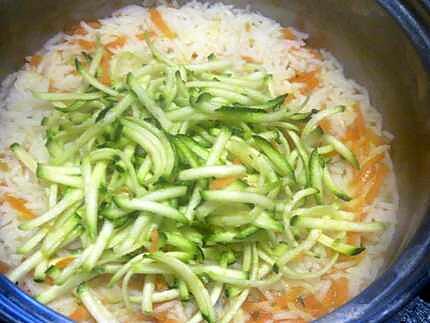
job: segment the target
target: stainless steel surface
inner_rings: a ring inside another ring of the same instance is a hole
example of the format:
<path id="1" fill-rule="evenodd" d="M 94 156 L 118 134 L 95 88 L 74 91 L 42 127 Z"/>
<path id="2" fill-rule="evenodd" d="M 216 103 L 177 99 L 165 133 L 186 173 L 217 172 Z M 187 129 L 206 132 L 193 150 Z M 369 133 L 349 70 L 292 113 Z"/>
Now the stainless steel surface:
<path id="1" fill-rule="evenodd" d="M 420 223 L 428 206 L 430 187 L 430 82 L 416 52 L 403 32 L 390 16 L 372 0 L 351 1 L 337 0 L 316 1 L 312 0 L 265 1 L 261 0 L 237 1 L 226 1 L 241 7 L 248 6 L 276 20 L 283 25 L 290 25 L 310 33 L 309 45 L 314 47 L 325 48 L 334 54 L 344 66 L 346 75 L 369 89 L 371 101 L 375 107 L 383 113 L 385 127 L 396 136 L 392 144 L 392 153 L 400 191 L 401 207 L 396 237 L 387 256 L 389 262 L 395 258 L 413 235 Z M 83 19 L 90 20 L 108 15 L 121 6 L 139 2 L 128 0 L 84 0 L 64 1 L 46 0 L 8 1 L 0 0 L 0 79 L 23 65 L 23 58 L 40 48 L 43 43 L 57 32 Z"/>

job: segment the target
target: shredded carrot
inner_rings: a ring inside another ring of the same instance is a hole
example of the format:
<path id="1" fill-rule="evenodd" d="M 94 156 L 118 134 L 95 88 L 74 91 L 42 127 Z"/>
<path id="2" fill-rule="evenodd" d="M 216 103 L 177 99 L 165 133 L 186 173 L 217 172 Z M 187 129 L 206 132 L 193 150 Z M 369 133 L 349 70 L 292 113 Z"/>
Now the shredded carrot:
<path id="1" fill-rule="evenodd" d="M 384 164 L 380 164 L 378 168 L 372 181 L 372 184 L 369 190 L 366 195 L 365 200 L 367 204 L 371 204 L 375 200 L 379 193 L 384 180 L 388 172 L 388 167 Z"/>
<path id="2" fill-rule="evenodd" d="M 315 71 L 300 73 L 302 74 L 298 74 L 293 78 L 290 81 L 294 83 L 301 83 L 305 85 L 302 89 L 301 87 L 301 92 L 306 95 L 308 94 L 319 85 L 319 78 L 318 80 L 319 71 L 317 70 L 313 70 Z"/>
<path id="3" fill-rule="evenodd" d="M 308 294 L 307 296 L 303 298 L 303 310 L 315 317 L 319 317 L 324 315 L 324 314 L 328 312 L 329 309 L 326 306 L 325 302 L 321 303 L 313 294 Z"/>
<path id="4" fill-rule="evenodd" d="M 249 323 L 264 323 L 273 319 L 272 316 L 271 312 L 273 312 L 274 308 L 272 304 L 271 304 L 267 301 L 255 301 L 257 300 L 250 301 L 248 296 L 248 300 L 244 303 L 242 308 L 250 315 L 250 318 L 246 321 Z M 268 309 L 270 309 L 270 312 L 268 312 Z"/>
<path id="5" fill-rule="evenodd" d="M 150 18 L 153 24 L 163 33 L 166 38 L 172 39 L 176 37 L 176 33 L 172 31 L 163 18 L 161 14 L 157 9 L 153 8 L 152 7 L 149 11 L 150 15 Z"/>
<path id="6" fill-rule="evenodd" d="M 366 130 L 366 136 L 370 142 L 371 142 L 376 146 L 378 146 L 386 144 L 386 141 L 380 136 L 375 133 L 372 129 L 368 128 Z"/>
<path id="7" fill-rule="evenodd" d="M 286 27 L 288 28 L 282 28 L 282 34 L 284 39 L 292 40 L 296 40 L 296 36 L 295 35 L 290 27 Z"/>
<path id="8" fill-rule="evenodd" d="M 127 41 L 127 37 L 122 35 L 123 36 L 116 37 L 116 39 L 106 44 L 105 47 L 110 50 L 113 49 L 117 49 L 123 47 Z"/>
<path id="9" fill-rule="evenodd" d="M 324 132 L 329 134 L 333 131 L 331 123 L 329 119 L 325 118 L 319 122 L 319 125 Z"/>
<path id="10" fill-rule="evenodd" d="M 110 52 L 105 51 L 103 55 L 100 63 L 102 71 L 101 82 L 102 83 L 105 85 L 109 85 L 111 84 L 110 71 L 110 62 L 112 55 Z"/>
<path id="11" fill-rule="evenodd" d="M 388 172 L 388 168 L 383 162 L 384 158 L 384 154 L 378 154 L 365 162 L 360 171 L 355 174 L 351 184 L 356 198 L 351 201 L 344 204 L 344 210 L 351 211 L 360 216 L 360 221 L 364 217 L 363 208 L 373 202 L 378 195 L 384 179 Z"/>
<path id="12" fill-rule="evenodd" d="M 264 323 L 268 322 L 273 321 L 273 319 L 272 314 L 264 311 L 256 311 L 258 312 L 254 312 L 251 314 L 251 318 L 246 322 L 249 323 Z"/>
<path id="13" fill-rule="evenodd" d="M 360 245 L 361 239 L 361 233 L 357 232 L 348 232 L 346 242 L 349 244 L 356 245 Z"/>
<path id="14" fill-rule="evenodd" d="M 309 51 L 314 58 L 320 60 L 322 59 L 322 56 L 319 50 L 312 48 L 308 48 Z"/>
<path id="15" fill-rule="evenodd" d="M 343 204 L 343 209 L 346 211 L 352 212 L 356 214 L 361 214 L 363 210 L 363 209 L 366 205 L 365 196 L 364 194 L 362 195 L 360 195 L 352 200 Z"/>
<path id="16" fill-rule="evenodd" d="M 65 33 L 69 35 L 82 35 L 82 36 L 87 34 L 87 32 L 84 27 L 82 27 L 80 23 L 78 23 L 65 30 Z M 86 22 L 87 24 L 88 25 L 94 29 L 98 29 L 101 27 L 101 23 L 97 20 L 93 21 Z"/>
<path id="17" fill-rule="evenodd" d="M 373 157 L 367 161 L 365 163 L 361 168 L 359 172 L 355 175 L 352 184 L 356 187 L 361 187 L 367 183 L 368 183 L 370 178 L 374 176 L 377 169 L 378 164 L 384 159 L 384 154 L 378 154 Z"/>
<path id="18" fill-rule="evenodd" d="M 337 308 L 338 307 L 344 304 L 348 300 L 349 292 L 348 283 L 348 279 L 344 277 L 342 277 L 332 281 L 332 284 L 323 302 L 325 304 L 331 309 Z"/>
<path id="19" fill-rule="evenodd" d="M 365 133 L 366 129 L 364 118 L 361 110 L 359 106 L 358 105 L 354 105 L 354 109 L 356 116 L 352 124 L 348 127 L 346 131 L 343 139 L 346 141 L 356 141 L 361 139 Z"/>
<path id="20" fill-rule="evenodd" d="M 10 270 L 10 266 L 6 263 L 2 261 L 0 261 L 0 273 L 5 273 L 9 271 Z"/>
<path id="21" fill-rule="evenodd" d="M 157 275 L 155 281 L 155 287 L 157 291 L 162 291 L 167 289 L 168 287 L 164 278 L 160 276 Z"/>
<path id="22" fill-rule="evenodd" d="M 360 163 L 361 164 L 363 160 L 367 156 L 369 151 L 369 147 L 368 143 L 365 138 L 364 136 L 361 140 L 349 141 L 348 140 L 349 146 L 349 147 L 354 154 L 357 158 Z"/>
<path id="23" fill-rule="evenodd" d="M 84 306 L 79 305 L 77 309 L 69 315 L 69 318 L 75 321 L 80 322 L 90 319 L 91 317 L 90 313 L 88 312 Z"/>
<path id="24" fill-rule="evenodd" d="M 157 229 L 155 227 L 151 232 L 151 244 L 150 251 L 151 253 L 155 253 L 158 249 L 159 245 L 159 234 Z"/>
<path id="25" fill-rule="evenodd" d="M 44 284 L 45 283 L 49 285 L 54 285 L 54 281 L 52 277 L 48 276 L 46 276 L 44 280 Z"/>
<path id="26" fill-rule="evenodd" d="M 55 266 L 59 268 L 59 269 L 63 269 L 67 267 L 75 258 L 74 256 L 70 256 L 62 259 L 55 264 Z"/>
<path id="27" fill-rule="evenodd" d="M 268 301 L 250 301 L 248 298 L 247 300 L 243 305 L 242 307 L 246 312 L 251 313 L 262 311 L 263 309 L 268 307 L 270 305 Z"/>
<path id="28" fill-rule="evenodd" d="M 85 29 L 78 23 L 65 30 L 65 33 L 69 35 L 86 35 L 87 33 Z"/>
<path id="29" fill-rule="evenodd" d="M 157 312 L 157 307 L 160 305 L 156 305 L 158 306 L 155 306 L 154 316 L 155 322 L 160 323 L 178 323 L 179 321 L 169 318 L 168 315 L 167 311 L 159 312 Z"/>
<path id="30" fill-rule="evenodd" d="M 223 178 L 218 178 L 211 181 L 209 186 L 210 190 L 217 190 L 222 189 L 228 186 L 234 182 L 240 177 L 237 176 L 231 176 Z"/>
<path id="31" fill-rule="evenodd" d="M 288 303 L 296 303 L 299 298 L 300 297 L 301 297 L 304 291 L 304 289 L 300 287 L 292 287 L 292 288 L 288 290 L 289 291 L 279 296 L 274 299 L 274 303 L 283 309 L 287 309 L 288 307 Z"/>
<path id="32" fill-rule="evenodd" d="M 95 47 L 95 42 L 93 41 L 89 41 L 82 39 L 78 39 L 80 40 L 77 40 L 78 45 L 83 49 L 88 51 L 92 51 Z"/>
<path id="33" fill-rule="evenodd" d="M 31 56 L 31 57 L 29 62 L 31 66 L 36 67 L 40 64 L 43 58 L 43 56 L 39 55 L 35 55 Z"/>
<path id="34" fill-rule="evenodd" d="M 209 185 L 210 190 L 216 190 L 224 188 L 231 184 L 239 178 L 241 177 L 239 176 L 230 176 L 228 177 L 220 178 L 212 180 Z M 242 164 L 240 160 L 238 158 L 234 158 L 236 159 L 232 160 L 232 163 L 236 165 L 240 165 Z"/>
<path id="35" fill-rule="evenodd" d="M 17 198 L 9 194 L 5 194 L 4 196 L 4 200 L 14 209 L 25 219 L 29 220 L 35 218 L 36 216 L 33 212 L 26 207 L 26 205 L 27 201 L 23 199 Z"/>
<path id="36" fill-rule="evenodd" d="M 245 55 L 241 55 L 241 59 L 248 63 L 257 63 L 257 62 L 253 57 Z"/>
<path id="37" fill-rule="evenodd" d="M 98 29 L 102 26 L 101 25 L 100 21 L 96 20 L 92 21 L 87 22 L 88 25 L 94 29 Z"/>

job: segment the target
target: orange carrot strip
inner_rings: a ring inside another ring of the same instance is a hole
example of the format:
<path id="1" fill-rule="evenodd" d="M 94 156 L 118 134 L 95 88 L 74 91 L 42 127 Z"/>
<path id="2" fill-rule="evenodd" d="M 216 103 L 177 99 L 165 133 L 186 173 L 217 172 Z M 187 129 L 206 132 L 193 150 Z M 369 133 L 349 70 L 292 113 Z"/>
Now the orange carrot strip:
<path id="1" fill-rule="evenodd" d="M 303 294 L 304 290 L 303 288 L 299 287 L 293 287 L 290 289 L 285 293 L 279 296 L 274 299 L 274 303 L 278 306 L 283 309 L 287 309 L 288 307 L 288 303 L 295 303 L 298 298 Z"/>
<path id="2" fill-rule="evenodd" d="M 90 313 L 88 312 L 84 306 L 79 305 L 77 309 L 69 315 L 69 318 L 75 321 L 80 322 L 90 319 L 91 317 Z"/>
<path id="3" fill-rule="evenodd" d="M 347 131 L 346 131 L 343 139 L 347 141 L 353 141 L 358 140 L 365 134 L 366 128 L 364 118 L 361 110 L 359 106 L 358 105 L 354 105 L 354 109 L 356 116 L 352 124 L 348 127 Z"/>
<path id="4" fill-rule="evenodd" d="M 36 216 L 32 211 L 27 208 L 25 204 L 27 203 L 27 201 L 23 199 L 17 198 L 9 194 L 5 194 L 4 199 L 9 205 L 23 216 L 24 219 L 29 220 L 30 220 L 36 217 Z"/>
<path id="5" fill-rule="evenodd" d="M 91 21 L 87 22 L 88 25 L 94 29 L 98 29 L 102 26 L 101 25 L 100 21 L 96 20 L 95 21 Z"/>
<path id="6" fill-rule="evenodd" d="M 282 31 L 282 35 L 284 39 L 292 40 L 296 40 L 296 36 L 295 35 L 290 27 L 286 27 L 288 28 L 282 28 L 281 33 Z"/>
<path id="7" fill-rule="evenodd" d="M 379 163 L 384 159 L 384 154 L 378 154 L 373 157 L 367 161 L 365 163 L 357 174 L 353 180 L 353 186 L 360 187 L 361 187 L 367 183 L 368 183 L 369 179 L 373 177 L 376 171 L 377 165 Z"/>
<path id="8" fill-rule="evenodd" d="M 59 269 L 63 269 L 67 267 L 70 263 L 72 263 L 75 258 L 74 256 L 70 256 L 62 259 L 55 264 L 55 266 L 59 268 Z"/>
<path id="9" fill-rule="evenodd" d="M 257 62 L 253 57 L 245 55 L 241 55 L 241 59 L 248 63 L 257 63 Z"/>
<path id="10" fill-rule="evenodd" d="M 79 46 L 88 51 L 90 51 L 94 49 L 95 47 L 95 42 L 91 41 L 88 41 L 83 39 L 79 39 L 77 42 Z"/>
<path id="11" fill-rule="evenodd" d="M 360 245 L 361 239 L 361 233 L 357 232 L 348 232 L 346 236 L 346 243 L 354 245 Z"/>
<path id="12" fill-rule="evenodd" d="M 388 167 L 384 164 L 380 164 L 375 174 L 371 188 L 369 190 L 366 195 L 365 199 L 367 204 L 371 204 L 375 200 L 379 193 L 384 180 L 388 172 Z"/>
<path id="13" fill-rule="evenodd" d="M 322 303 L 312 294 L 310 294 L 303 298 L 303 302 L 304 306 L 303 305 L 303 310 L 308 313 L 315 317 L 320 317 L 327 313 L 329 309 L 324 305 L 327 305 Z"/>
<path id="14" fill-rule="evenodd" d="M 172 39 L 176 37 L 176 33 L 172 31 L 163 18 L 160 12 L 155 8 L 151 8 L 149 11 L 150 14 L 150 18 L 153 24 L 163 33 L 166 38 Z"/>
<path id="15" fill-rule="evenodd" d="M 159 245 L 159 234 L 157 229 L 155 227 L 151 232 L 151 244 L 150 251 L 151 253 L 155 253 L 158 249 Z"/>
<path id="16" fill-rule="evenodd" d="M 215 179 L 212 181 L 211 181 L 209 186 L 210 190 L 217 190 L 222 189 L 228 186 L 238 179 L 240 177 L 236 176 L 230 176 L 228 177 Z"/>
<path id="17" fill-rule="evenodd" d="M 330 120 L 329 120 L 326 118 L 319 122 L 319 125 L 324 132 L 330 134 L 332 131 L 332 126 Z"/>
<path id="18" fill-rule="evenodd" d="M 168 317 L 168 312 L 166 311 L 158 312 L 157 309 L 160 305 L 156 305 L 155 307 L 154 314 L 155 322 L 160 323 L 178 323 L 179 321 L 172 319 Z"/>
<path id="19" fill-rule="evenodd" d="M 376 146 L 378 146 L 386 144 L 386 141 L 380 136 L 375 133 L 372 129 L 368 128 L 366 130 L 366 136 L 370 142 L 374 144 Z"/>
<path id="20" fill-rule="evenodd" d="M 82 36 L 87 34 L 87 32 L 84 27 L 81 26 L 80 23 L 78 23 L 65 30 L 65 33 L 69 35 L 82 35 Z M 97 20 L 93 21 L 86 22 L 87 24 L 88 25 L 94 29 L 98 29 L 101 27 L 101 23 Z"/>
<path id="21" fill-rule="evenodd" d="M 349 292 L 348 283 L 348 279 L 344 277 L 342 277 L 333 281 L 331 286 L 324 300 L 324 303 L 329 304 L 332 309 L 340 306 L 344 304 L 348 300 Z"/>
<path id="22" fill-rule="evenodd" d="M 365 195 L 358 195 L 358 197 L 350 201 L 343 204 L 343 209 L 346 211 L 352 212 L 356 214 L 360 214 L 361 213 L 363 208 L 366 206 Z"/>
<path id="23" fill-rule="evenodd" d="M 264 323 L 273 321 L 273 319 L 272 314 L 264 311 L 260 311 L 258 312 L 254 312 L 251 316 L 251 318 L 246 322 L 249 323 Z"/>
<path id="24" fill-rule="evenodd" d="M 54 279 L 52 277 L 48 276 L 46 276 L 43 282 L 47 284 L 52 286 L 53 284 L 54 286 Z"/>
<path id="25" fill-rule="evenodd" d="M 162 291 L 167 289 L 168 287 L 166 283 L 165 279 L 160 276 L 156 276 L 155 282 L 155 286 L 157 291 Z"/>
<path id="26" fill-rule="evenodd" d="M 81 23 L 78 23 L 66 29 L 65 32 L 66 34 L 71 35 L 86 35 L 87 33 L 85 29 L 79 24 Z"/>
<path id="27" fill-rule="evenodd" d="M 316 49 L 312 48 L 308 48 L 309 51 L 312 56 L 316 59 L 320 60 L 322 59 L 322 55 L 320 51 Z"/>
<path id="28" fill-rule="evenodd" d="M 308 94 L 319 85 L 319 81 L 318 77 L 319 71 L 317 70 L 313 70 L 315 71 L 300 73 L 302 74 L 297 74 L 295 77 L 290 80 L 293 83 L 303 83 L 305 87 L 301 88 L 301 92 L 306 95 Z"/>
<path id="29" fill-rule="evenodd" d="M 116 39 L 106 44 L 105 47 L 108 49 L 117 49 L 123 47 L 127 41 L 127 37 L 125 36 L 118 36 L 120 37 L 116 37 Z"/>
<path id="30" fill-rule="evenodd" d="M 36 67 L 40 64 L 43 58 L 43 56 L 39 55 L 33 55 L 32 57 L 31 55 L 30 64 L 31 66 Z"/>
<path id="31" fill-rule="evenodd" d="M 112 55 L 110 52 L 105 51 L 103 55 L 100 63 L 102 71 L 102 76 L 100 81 L 105 85 L 111 85 L 110 70 L 110 62 Z"/>

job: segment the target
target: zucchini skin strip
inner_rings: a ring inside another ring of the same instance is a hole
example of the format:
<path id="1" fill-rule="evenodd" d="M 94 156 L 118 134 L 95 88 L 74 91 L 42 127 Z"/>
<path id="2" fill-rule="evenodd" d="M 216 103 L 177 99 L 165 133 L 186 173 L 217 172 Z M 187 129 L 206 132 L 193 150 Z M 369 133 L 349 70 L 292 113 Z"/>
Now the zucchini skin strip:
<path id="1" fill-rule="evenodd" d="M 121 197 L 117 196 L 119 197 L 114 197 L 114 201 L 118 207 L 123 208 L 127 210 L 136 210 L 149 212 L 158 215 L 173 219 L 183 223 L 187 223 L 187 219 L 180 212 L 173 208 L 169 206 L 159 203 L 147 200 L 145 198 L 129 199 L 125 197 Z"/>
<path id="2" fill-rule="evenodd" d="M 203 284 L 197 276 L 193 273 L 189 267 L 177 259 L 166 256 L 164 253 L 158 252 L 150 256 L 154 259 L 168 266 L 172 270 L 180 277 L 184 280 L 191 292 L 195 298 L 203 318 L 209 322 L 212 323 L 216 322 L 216 318 L 214 309 L 211 302 L 209 294 Z"/>

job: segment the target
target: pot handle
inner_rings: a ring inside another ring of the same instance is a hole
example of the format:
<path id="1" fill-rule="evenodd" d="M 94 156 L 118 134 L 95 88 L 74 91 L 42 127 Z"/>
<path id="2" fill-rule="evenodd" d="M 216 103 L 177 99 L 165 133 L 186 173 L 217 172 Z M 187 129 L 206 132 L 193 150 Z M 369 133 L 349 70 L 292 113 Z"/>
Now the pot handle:
<path id="1" fill-rule="evenodd" d="M 3 275 L 0 275 L 0 322 L 15 322 L 30 323 L 40 322 L 45 323 L 51 322 L 62 323 L 72 323 L 72 321 L 48 308 L 41 304 L 19 289 L 7 278 Z"/>

